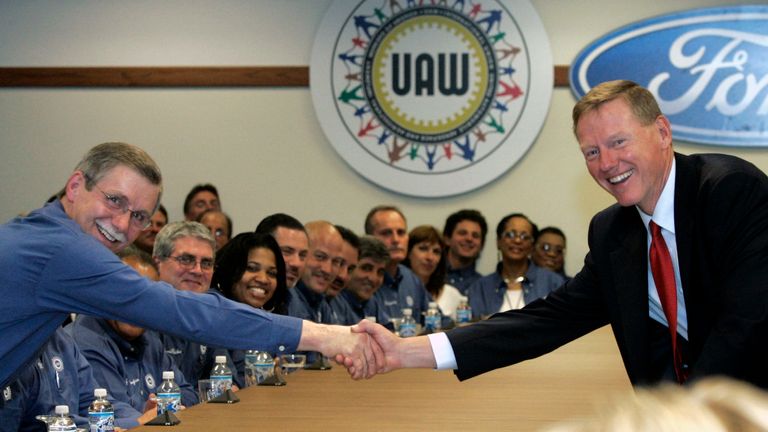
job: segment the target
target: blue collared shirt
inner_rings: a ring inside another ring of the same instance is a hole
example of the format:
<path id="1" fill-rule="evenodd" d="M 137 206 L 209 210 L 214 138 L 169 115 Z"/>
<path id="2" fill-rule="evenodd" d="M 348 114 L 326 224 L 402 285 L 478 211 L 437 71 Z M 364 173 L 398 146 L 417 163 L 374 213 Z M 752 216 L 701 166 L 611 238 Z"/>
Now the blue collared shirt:
<path id="1" fill-rule="evenodd" d="M 299 280 L 296 285 L 288 290 L 288 315 L 318 323 L 332 324 L 332 312 L 330 307 L 323 294 L 316 293 L 306 286 L 303 281 Z"/>
<path id="2" fill-rule="evenodd" d="M 5 388 L 22 367 L 38 356 L 42 346 L 71 312 L 108 317 L 148 328 L 161 329 L 170 334 L 192 336 L 205 343 L 235 349 L 257 348 L 271 352 L 296 350 L 301 335 L 302 321 L 290 317 L 271 314 L 223 298 L 180 291 L 165 283 L 148 280 L 123 263 L 108 249 L 87 233 L 65 213 L 60 202 L 56 201 L 23 217 L 16 218 L 0 227 L 0 285 L 0 373 L 0 388 Z"/>
<path id="3" fill-rule="evenodd" d="M 446 275 L 446 282 L 458 289 L 461 294 L 466 295 L 471 285 L 483 276 L 476 270 L 475 262 L 471 265 L 466 267 L 455 269 L 450 267 L 450 265 L 446 264 L 447 268 Z"/>
<path id="4" fill-rule="evenodd" d="M 402 308 L 411 308 L 413 317 L 419 322 L 423 323 L 424 315 L 428 307 L 429 302 L 434 301 L 431 296 L 426 290 L 420 279 L 408 268 L 401 264 L 397 264 L 397 274 L 393 278 L 387 271 L 384 276 L 384 281 L 381 287 L 376 291 L 375 296 L 383 308 L 385 313 L 391 318 L 398 318 L 402 317 Z"/>

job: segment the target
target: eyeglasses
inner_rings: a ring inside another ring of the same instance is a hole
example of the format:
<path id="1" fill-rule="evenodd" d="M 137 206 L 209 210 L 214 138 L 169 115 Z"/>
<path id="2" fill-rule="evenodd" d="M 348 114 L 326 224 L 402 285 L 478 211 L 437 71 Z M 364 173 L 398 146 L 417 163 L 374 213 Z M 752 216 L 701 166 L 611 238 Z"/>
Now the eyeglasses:
<path id="1" fill-rule="evenodd" d="M 198 260 L 196 256 L 189 254 L 184 254 L 176 256 L 170 256 L 166 257 L 174 260 L 183 268 L 190 270 L 195 268 L 198 262 Z M 205 271 L 209 271 L 213 269 L 214 265 L 214 260 L 211 258 L 201 258 L 199 261 L 201 270 Z"/>
<path id="2" fill-rule="evenodd" d="M 542 252 L 548 253 L 551 252 L 558 256 L 563 255 L 565 251 L 565 248 L 547 243 L 542 243 L 538 245 L 538 249 Z"/>
<path id="3" fill-rule="evenodd" d="M 529 242 L 533 240 L 533 236 L 525 232 L 520 232 L 519 234 L 516 230 L 512 230 L 503 233 L 503 237 L 512 240 L 518 239 L 522 242 Z"/>
<path id="4" fill-rule="evenodd" d="M 105 200 L 107 207 L 114 211 L 119 211 L 123 214 L 130 211 L 130 222 L 137 228 L 143 230 L 147 228 L 151 225 L 151 215 L 144 211 L 136 211 L 129 208 L 125 198 L 121 196 L 104 192 L 94 181 L 93 186 L 104 195 Z"/>

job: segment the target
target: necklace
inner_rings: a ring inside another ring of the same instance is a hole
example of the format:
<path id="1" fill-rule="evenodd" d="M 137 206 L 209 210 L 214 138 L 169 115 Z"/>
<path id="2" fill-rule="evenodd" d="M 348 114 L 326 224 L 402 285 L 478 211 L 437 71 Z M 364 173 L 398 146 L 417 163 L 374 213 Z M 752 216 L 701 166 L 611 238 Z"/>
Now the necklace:
<path id="1" fill-rule="evenodd" d="M 503 275 L 503 280 L 508 286 L 512 283 L 521 283 L 525 281 L 526 280 L 525 276 L 520 276 L 514 277 L 514 279 L 510 277 L 504 277 Z"/>

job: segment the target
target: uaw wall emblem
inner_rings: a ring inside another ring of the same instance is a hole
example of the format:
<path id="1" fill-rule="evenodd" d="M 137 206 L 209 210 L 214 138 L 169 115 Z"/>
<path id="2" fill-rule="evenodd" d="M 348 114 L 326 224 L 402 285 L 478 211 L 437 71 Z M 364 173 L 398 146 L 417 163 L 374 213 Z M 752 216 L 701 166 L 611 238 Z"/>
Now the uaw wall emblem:
<path id="1" fill-rule="evenodd" d="M 330 143 L 346 162 L 361 175 L 384 188 L 407 195 L 426 197 L 450 196 L 470 191 L 495 179 L 514 165 L 535 141 L 547 114 L 553 85 L 553 68 L 548 40 L 537 14 L 528 1 L 372 1 L 336 1 L 329 8 L 318 32 L 311 59 L 311 90 L 316 113 Z"/>

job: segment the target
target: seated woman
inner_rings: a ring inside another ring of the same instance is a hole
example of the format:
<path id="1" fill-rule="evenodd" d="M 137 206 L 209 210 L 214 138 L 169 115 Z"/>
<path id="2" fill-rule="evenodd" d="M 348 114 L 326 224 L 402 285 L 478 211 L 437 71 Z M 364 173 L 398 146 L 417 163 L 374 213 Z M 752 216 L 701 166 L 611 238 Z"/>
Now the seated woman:
<path id="1" fill-rule="evenodd" d="M 287 292 L 285 263 L 279 246 L 271 235 L 246 232 L 234 237 L 217 252 L 214 273 L 210 284 L 228 298 L 267 311 L 283 315 L 287 314 Z M 245 382 L 245 352 L 229 350 L 229 353 L 235 366 L 237 378 L 240 382 Z"/>
<path id="2" fill-rule="evenodd" d="M 566 237 L 563 231 L 556 227 L 551 226 L 541 229 L 535 243 L 534 252 L 532 256 L 534 263 L 540 267 L 546 268 L 561 275 L 567 280 L 572 279 L 565 273 L 564 262 L 566 247 Z"/>
<path id="3" fill-rule="evenodd" d="M 564 278 L 558 274 L 538 266 L 531 260 L 533 246 L 538 234 L 538 228 L 528 217 L 520 213 L 514 213 L 503 217 L 497 226 L 497 247 L 501 256 L 495 272 L 485 276 L 472 284 L 468 291 L 469 302 L 472 309 L 473 317 L 481 319 L 498 312 L 521 308 L 539 298 L 545 297 L 564 283 Z"/>
<path id="4" fill-rule="evenodd" d="M 427 290 L 435 300 L 443 314 L 455 321 L 456 309 L 459 303 L 461 295 L 457 288 L 445 283 L 446 273 L 446 261 L 445 244 L 439 232 L 435 227 L 427 225 L 421 225 L 410 231 L 409 238 L 407 256 L 403 263 L 413 271 L 420 279 Z M 443 320 L 443 327 L 447 326 L 453 323 Z"/>

